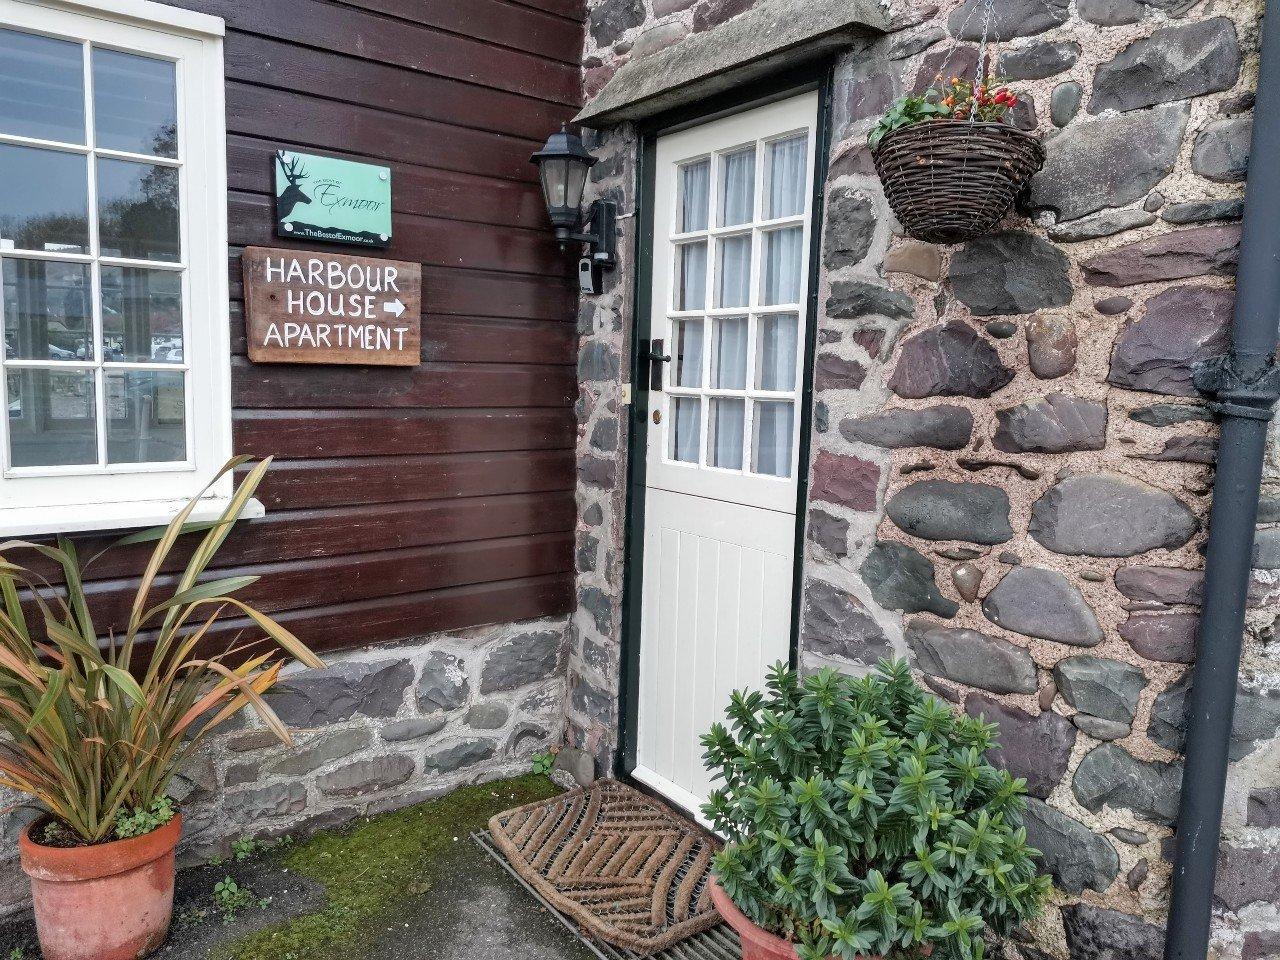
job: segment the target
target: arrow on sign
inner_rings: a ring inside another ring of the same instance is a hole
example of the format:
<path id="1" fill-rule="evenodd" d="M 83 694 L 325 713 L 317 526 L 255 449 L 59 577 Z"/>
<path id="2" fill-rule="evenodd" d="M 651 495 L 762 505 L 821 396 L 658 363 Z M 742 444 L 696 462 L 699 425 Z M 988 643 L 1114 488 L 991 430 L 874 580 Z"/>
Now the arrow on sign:
<path id="1" fill-rule="evenodd" d="M 397 298 L 396 300 L 382 304 L 385 312 L 391 313 L 397 318 L 401 317 L 405 311 L 405 305 Z"/>

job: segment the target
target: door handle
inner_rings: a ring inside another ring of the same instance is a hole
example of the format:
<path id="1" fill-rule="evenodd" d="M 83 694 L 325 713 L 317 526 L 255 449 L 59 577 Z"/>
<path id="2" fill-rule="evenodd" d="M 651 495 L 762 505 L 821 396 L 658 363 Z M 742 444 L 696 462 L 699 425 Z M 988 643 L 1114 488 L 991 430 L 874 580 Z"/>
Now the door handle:
<path id="1" fill-rule="evenodd" d="M 670 354 L 664 353 L 664 339 L 655 339 L 651 341 L 648 357 L 650 361 L 650 390 L 659 392 L 663 391 L 663 365 L 670 362 L 672 358 Z"/>

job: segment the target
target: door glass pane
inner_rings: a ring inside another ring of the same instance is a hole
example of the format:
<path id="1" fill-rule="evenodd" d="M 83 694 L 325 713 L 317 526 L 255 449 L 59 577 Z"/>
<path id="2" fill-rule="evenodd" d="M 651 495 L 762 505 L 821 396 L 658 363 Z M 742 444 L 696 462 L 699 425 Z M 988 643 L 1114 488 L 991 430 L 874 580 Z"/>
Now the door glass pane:
<path id="1" fill-rule="evenodd" d="M 747 319 L 742 317 L 719 318 L 714 321 L 711 360 L 711 387 L 718 389 L 744 390 L 746 383 L 747 335 Z"/>
<path id="2" fill-rule="evenodd" d="M 702 383 L 703 321 L 699 319 L 680 319 L 672 322 L 674 377 L 674 386 L 699 388 Z"/>
<path id="3" fill-rule="evenodd" d="M 100 247 L 102 255 L 160 261 L 178 261 L 180 257 L 178 198 L 178 171 L 174 168 L 120 160 L 100 158 L 97 162 Z"/>
<path id="4" fill-rule="evenodd" d="M 679 232 L 689 232 L 706 230 L 708 226 L 708 218 L 710 203 L 710 160 L 702 160 L 680 167 L 680 177 Z"/>
<path id="5" fill-rule="evenodd" d="M 789 402 L 769 402 L 757 402 L 754 410 L 753 469 L 757 473 L 781 477 L 790 477 L 793 422 L 793 404 Z"/>
<path id="6" fill-rule="evenodd" d="M 87 161 L 85 156 L 58 151 L 0 144 L 0 249 L 14 249 L 82 253 L 88 253 Z"/>
<path id="7" fill-rule="evenodd" d="M 176 68 L 172 62 L 105 49 L 95 48 L 92 52 L 95 132 L 97 146 L 104 148 L 171 158 L 177 158 Z"/>
<path id="8" fill-rule="evenodd" d="M 801 284 L 803 227 L 798 226 L 764 233 L 764 243 L 761 292 L 761 304 L 768 305 L 799 303 Z"/>
<path id="9" fill-rule="evenodd" d="M 676 297 L 675 310 L 701 310 L 706 306 L 707 243 L 701 242 L 679 245 L 677 249 L 676 280 Z"/>
<path id="10" fill-rule="evenodd" d="M 709 443 L 708 454 L 710 465 L 728 469 L 741 469 L 743 462 L 743 439 L 745 408 L 745 400 L 736 398 L 714 398 L 711 402 L 708 439 Z"/>
<path id="11" fill-rule="evenodd" d="M 755 147 L 745 149 L 722 157 L 722 172 L 719 226 L 729 226 L 748 223 L 754 220 L 755 177 Z"/>
<path id="12" fill-rule="evenodd" d="M 149 463 L 180 462 L 186 460 L 184 373 L 172 371 L 113 371 L 107 373 L 107 454 L 109 463 Z"/>
<path id="13" fill-rule="evenodd" d="M 4 259 L 3 264 L 3 310 L 5 357 L 11 359 L 61 360 L 93 360 L 92 350 L 91 287 L 89 265 L 20 259 Z"/>
<path id="14" fill-rule="evenodd" d="M 0 30 L 0 132 L 12 135 L 79 144 L 85 144 L 83 48 L 79 43 L 8 30 Z"/>
<path id="15" fill-rule="evenodd" d="M 695 397 L 671 397 L 670 402 L 670 420 L 668 432 L 668 455 L 671 460 L 693 463 L 699 463 L 701 415 L 701 400 Z"/>
<path id="16" fill-rule="evenodd" d="M 767 158 L 768 179 L 765 198 L 765 219 L 772 219 L 800 215 L 804 212 L 807 163 L 808 134 L 800 135 L 773 142 L 767 145 Z"/>
<path id="17" fill-rule="evenodd" d="M 756 389 L 775 391 L 791 391 L 795 389 L 798 321 L 796 315 L 771 315 L 759 317 L 757 332 Z"/>
<path id="18" fill-rule="evenodd" d="M 98 459 L 93 372 L 85 370 L 58 371 L 46 369 L 9 370 L 8 377 L 10 464 L 14 467 L 31 467 L 96 464 Z"/>
<path id="19" fill-rule="evenodd" d="M 103 357 L 108 361 L 153 362 L 182 362 L 184 354 L 181 273 L 172 271 L 103 266 L 101 270 Z"/>
<path id="20" fill-rule="evenodd" d="M 744 307 L 748 305 L 750 286 L 752 240 L 750 234 L 724 238 L 717 242 L 717 307 Z"/>

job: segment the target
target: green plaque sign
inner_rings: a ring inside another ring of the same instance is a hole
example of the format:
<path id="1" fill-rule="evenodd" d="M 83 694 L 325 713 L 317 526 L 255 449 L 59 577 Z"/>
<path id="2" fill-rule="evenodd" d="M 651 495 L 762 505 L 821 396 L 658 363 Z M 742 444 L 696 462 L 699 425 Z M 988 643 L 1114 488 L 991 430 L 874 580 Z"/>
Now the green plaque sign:
<path id="1" fill-rule="evenodd" d="M 323 241 L 384 248 L 390 243 L 392 232 L 391 197 L 391 172 L 388 167 L 290 151 L 277 151 L 274 162 L 276 198 L 277 235 L 284 238 Z"/>

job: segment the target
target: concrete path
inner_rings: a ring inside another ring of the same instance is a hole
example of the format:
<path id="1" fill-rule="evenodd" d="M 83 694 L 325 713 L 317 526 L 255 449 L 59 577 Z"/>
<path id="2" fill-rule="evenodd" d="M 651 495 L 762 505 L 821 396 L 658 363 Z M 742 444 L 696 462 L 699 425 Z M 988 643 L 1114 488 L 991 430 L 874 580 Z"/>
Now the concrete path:
<path id="1" fill-rule="evenodd" d="M 419 904 L 415 914 L 405 918 L 402 928 L 387 931 L 367 960 L 561 960 L 597 960 L 596 955 L 571 936 L 561 923 L 486 853 L 468 839 L 446 863 L 436 886 Z"/>

